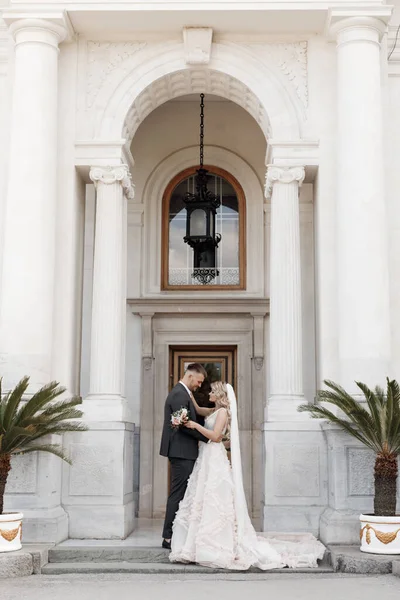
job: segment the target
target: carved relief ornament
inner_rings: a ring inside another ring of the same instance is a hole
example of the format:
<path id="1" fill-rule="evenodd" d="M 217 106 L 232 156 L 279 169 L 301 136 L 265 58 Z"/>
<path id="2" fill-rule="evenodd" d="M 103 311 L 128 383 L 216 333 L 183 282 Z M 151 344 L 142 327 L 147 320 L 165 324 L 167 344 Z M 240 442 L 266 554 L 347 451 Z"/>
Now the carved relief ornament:
<path id="1" fill-rule="evenodd" d="M 146 42 L 106 42 L 88 41 L 87 46 L 87 79 L 86 102 L 87 108 L 93 106 L 95 99 L 107 77 L 111 73 L 118 67 L 146 46 Z"/>
<path id="2" fill-rule="evenodd" d="M 293 167 L 285 167 L 269 166 L 266 173 L 265 184 L 265 197 L 270 199 L 272 192 L 273 186 L 276 182 L 287 184 L 297 181 L 300 188 L 305 176 L 305 170 L 303 166 Z"/>
<path id="3" fill-rule="evenodd" d="M 124 193 L 128 200 L 133 200 L 134 196 L 134 185 L 131 180 L 131 175 L 127 165 L 118 165 L 120 166 L 100 167 L 92 167 L 90 170 L 89 177 L 97 187 L 98 182 L 108 185 L 113 183 L 120 182 L 123 189 Z"/>
<path id="4" fill-rule="evenodd" d="M 297 96 L 306 109 L 308 106 L 308 73 L 307 54 L 308 46 L 305 40 L 300 42 L 274 43 L 262 43 L 246 44 L 251 51 L 258 55 L 265 64 L 278 67 L 293 88 Z"/>

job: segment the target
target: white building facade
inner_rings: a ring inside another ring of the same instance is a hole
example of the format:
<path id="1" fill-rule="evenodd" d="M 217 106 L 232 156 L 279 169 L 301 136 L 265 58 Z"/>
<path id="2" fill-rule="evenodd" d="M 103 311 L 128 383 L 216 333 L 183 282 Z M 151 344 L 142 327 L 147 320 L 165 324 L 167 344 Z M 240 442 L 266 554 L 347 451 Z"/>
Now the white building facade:
<path id="1" fill-rule="evenodd" d="M 376 1 L 186 2 L 74 3 L 0 0 L 0 370 L 6 390 L 27 373 L 31 378 L 31 391 L 56 378 L 70 393 L 81 395 L 89 432 L 65 435 L 63 443 L 73 462 L 72 468 L 52 456 L 32 455 L 13 461 L 5 508 L 24 512 L 24 541 L 58 542 L 68 538 L 125 538 L 133 531 L 138 518 L 162 518 L 168 491 L 168 465 L 158 454 L 165 397 L 189 360 L 208 362 L 237 390 L 246 495 L 257 528 L 266 531 L 310 531 L 327 543 L 356 543 L 358 533 L 357 514 L 372 510 L 373 456 L 343 433 L 297 412 L 298 404 L 313 401 L 324 379 L 335 380 L 356 394 L 354 380 L 383 385 L 386 377 L 400 377 L 400 179 L 398 137 L 400 133 L 400 5 Z M 183 242 L 182 191 L 190 190 L 198 163 L 199 94 L 205 93 L 205 163 L 222 204 L 216 223 L 223 235 L 218 256 L 219 276 L 205 286 L 192 278 L 191 251 Z"/>

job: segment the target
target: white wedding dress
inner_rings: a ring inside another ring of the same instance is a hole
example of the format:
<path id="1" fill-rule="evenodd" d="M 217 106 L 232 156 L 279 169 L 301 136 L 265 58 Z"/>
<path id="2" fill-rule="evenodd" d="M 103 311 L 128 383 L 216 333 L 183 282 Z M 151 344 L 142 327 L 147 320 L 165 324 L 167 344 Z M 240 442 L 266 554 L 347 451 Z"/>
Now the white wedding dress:
<path id="1" fill-rule="evenodd" d="M 231 419 L 231 454 L 232 468 L 223 443 L 200 443 L 199 455 L 190 478 L 185 496 L 181 502 L 173 524 L 173 533 L 169 558 L 171 562 L 194 563 L 209 567 L 233 570 L 246 570 L 253 566 L 266 570 L 286 567 L 317 567 L 317 559 L 322 559 L 326 548 L 310 534 L 304 534 L 300 541 L 288 541 L 289 536 L 265 539 L 257 536 L 249 517 L 243 487 L 236 400 L 233 389 L 228 383 L 228 396 L 230 401 Z M 205 419 L 205 427 L 213 431 L 217 411 Z"/>

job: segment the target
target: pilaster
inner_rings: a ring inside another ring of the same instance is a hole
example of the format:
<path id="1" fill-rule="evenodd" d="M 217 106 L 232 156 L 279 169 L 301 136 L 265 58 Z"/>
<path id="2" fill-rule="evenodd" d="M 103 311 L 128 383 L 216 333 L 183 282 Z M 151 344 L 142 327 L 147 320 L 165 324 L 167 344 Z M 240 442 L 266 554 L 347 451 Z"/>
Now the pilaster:
<path id="1" fill-rule="evenodd" d="M 90 177 L 96 188 L 96 215 L 93 284 L 90 374 L 90 392 L 85 401 L 85 417 L 89 420 L 111 420 L 120 421 L 124 418 L 126 300 L 126 257 L 127 198 L 133 198 L 134 192 L 129 171 L 126 165 L 111 167 L 93 167 L 90 171 Z"/>
<path id="2" fill-rule="evenodd" d="M 304 180 L 305 172 L 304 167 L 283 167 L 269 166 L 266 178 L 266 196 L 271 198 L 270 284 L 270 377 L 268 411 L 268 420 L 287 420 L 289 415 L 296 419 L 296 408 L 303 400 L 302 330 L 301 267 L 300 243 L 299 188 Z"/>

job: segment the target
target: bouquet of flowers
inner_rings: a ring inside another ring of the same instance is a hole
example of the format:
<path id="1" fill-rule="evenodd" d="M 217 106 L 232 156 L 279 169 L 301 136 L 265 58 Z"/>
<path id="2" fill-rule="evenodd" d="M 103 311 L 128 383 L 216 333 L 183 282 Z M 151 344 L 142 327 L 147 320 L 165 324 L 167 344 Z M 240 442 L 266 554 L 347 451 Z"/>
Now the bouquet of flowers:
<path id="1" fill-rule="evenodd" d="M 189 409 L 187 408 L 181 407 L 179 410 L 174 412 L 171 416 L 171 428 L 176 429 L 185 424 L 186 422 L 190 420 L 190 416 Z"/>
<path id="2" fill-rule="evenodd" d="M 230 451 L 230 432 L 229 430 L 223 435 L 222 442 L 223 444 L 224 442 L 225 447 L 228 452 Z"/>

